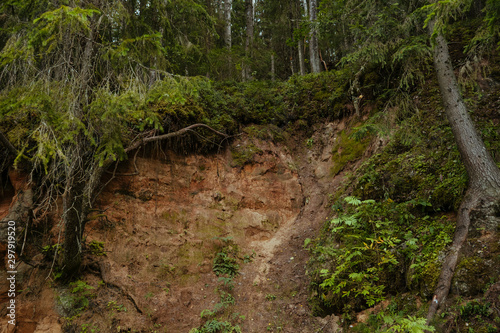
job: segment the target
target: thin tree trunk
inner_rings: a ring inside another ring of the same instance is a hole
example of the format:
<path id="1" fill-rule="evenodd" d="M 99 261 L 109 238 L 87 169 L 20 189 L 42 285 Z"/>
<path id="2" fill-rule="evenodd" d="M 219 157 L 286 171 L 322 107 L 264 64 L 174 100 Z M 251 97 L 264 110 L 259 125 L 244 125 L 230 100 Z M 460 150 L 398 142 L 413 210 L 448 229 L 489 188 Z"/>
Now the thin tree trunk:
<path id="1" fill-rule="evenodd" d="M 254 30 L 254 25 L 253 4 L 253 0 L 246 0 L 246 32 L 245 53 L 246 59 L 243 68 L 243 81 L 248 81 L 250 78 L 251 69 L 249 64 L 251 57 L 251 49 L 253 44 Z"/>
<path id="2" fill-rule="evenodd" d="M 495 216 L 495 212 L 500 206 L 500 171 L 485 146 L 481 138 L 478 134 L 470 117 L 466 106 L 461 96 L 453 69 L 446 40 L 441 33 L 438 33 L 435 40 L 434 55 L 434 64 L 446 113 L 460 153 L 469 177 L 469 183 L 467 191 L 459 208 L 456 227 L 453 242 L 449 252 L 443 264 L 436 288 L 434 297 L 429 309 L 427 317 L 427 324 L 431 321 L 440 305 L 445 301 L 449 292 L 454 272 L 459 260 L 460 251 L 467 238 L 469 229 L 472 223 L 490 224 L 490 228 L 495 230 L 499 223 L 499 217 Z M 429 30 L 431 37 L 434 31 L 434 20 L 429 25 Z"/>
<path id="3" fill-rule="evenodd" d="M 78 270 L 82 261 L 82 240 L 84 228 L 84 220 L 87 212 L 83 211 L 83 185 L 79 180 L 77 185 L 71 180 L 67 180 L 67 184 L 63 196 L 63 219 L 65 228 L 64 233 L 64 243 L 63 248 L 64 252 L 63 259 L 63 270 L 65 278 L 71 278 Z"/>
<path id="4" fill-rule="evenodd" d="M 271 75 L 272 81 L 275 81 L 275 59 L 274 54 L 271 54 Z"/>
<path id="5" fill-rule="evenodd" d="M 231 14 L 232 0 L 225 0 L 224 3 L 224 7 L 225 25 L 224 38 L 225 44 L 228 49 L 231 49 L 232 45 L 231 32 Z"/>
<path id="6" fill-rule="evenodd" d="M 311 72 L 315 73 L 319 73 L 321 70 L 320 66 L 319 51 L 317 36 L 317 31 L 315 23 L 317 15 L 317 0 L 310 0 L 309 16 L 309 20 L 311 25 L 310 33 L 309 48 L 310 54 Z"/>
<path id="7" fill-rule="evenodd" d="M 87 171 L 85 167 L 88 163 L 84 159 L 84 155 L 85 148 L 88 143 L 86 137 L 81 133 L 77 133 L 74 138 L 74 143 L 70 146 L 65 148 L 69 163 L 66 167 L 65 175 L 66 181 L 65 190 L 62 197 L 63 201 L 63 210 L 62 219 L 64 227 L 64 237 L 62 267 L 64 278 L 70 279 L 78 270 L 81 264 L 82 258 L 82 240 L 87 212 L 84 208 L 85 192 L 84 190 L 88 179 Z M 80 92 L 79 103 L 75 105 L 70 109 L 70 113 L 77 119 L 83 120 L 84 116 L 83 106 L 89 104 L 91 80 L 93 75 L 92 70 L 93 66 L 94 38 L 97 25 L 96 21 L 90 21 L 90 32 L 85 44 L 84 51 L 82 55 L 80 74 L 77 80 Z"/>
<path id="8" fill-rule="evenodd" d="M 442 97 L 447 117 L 449 121 L 463 161 L 470 179 L 470 183 L 486 191 L 491 188 L 500 188 L 500 171 L 496 165 L 492 157 L 487 150 L 482 139 L 478 134 L 475 128 L 459 90 L 458 84 L 453 70 L 446 40 L 440 33 L 436 38 L 436 44 L 434 50 L 434 66 L 436 70 Z"/>
<path id="9" fill-rule="evenodd" d="M 305 67 L 304 52 L 304 44 L 302 39 L 300 39 L 298 43 L 298 51 L 299 61 L 300 73 L 301 75 L 305 75 L 306 73 Z"/>

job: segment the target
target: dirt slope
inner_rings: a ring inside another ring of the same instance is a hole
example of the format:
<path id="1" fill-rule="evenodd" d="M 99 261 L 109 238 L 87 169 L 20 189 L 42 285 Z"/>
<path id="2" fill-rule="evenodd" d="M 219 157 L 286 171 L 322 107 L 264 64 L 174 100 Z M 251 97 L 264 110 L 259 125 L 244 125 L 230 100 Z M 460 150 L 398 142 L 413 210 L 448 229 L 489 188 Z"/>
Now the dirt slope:
<path id="1" fill-rule="evenodd" d="M 212 269 L 214 256 L 229 243 L 239 258 L 239 274 L 234 279 L 234 303 L 218 313 L 218 319 L 236 321 L 244 332 L 335 332 L 338 326 L 336 317 L 312 318 L 307 301 L 308 278 L 305 271 L 308 255 L 303 248 L 304 240 L 315 236 L 330 212 L 329 194 L 334 194 L 343 179 L 343 173 L 331 178 L 332 148 L 338 134 L 344 127 L 344 121 L 318 126 L 309 146 L 304 137 L 292 138 L 286 146 L 243 136 L 222 154 L 181 156 L 159 150 L 154 159 L 150 153 L 140 152 L 137 158 L 121 165 L 99 198 L 95 218 L 87 225 L 86 244 L 103 244 L 105 253 L 97 246 L 89 247 L 81 280 L 94 288 L 78 294 L 45 280 L 47 270 L 27 272 L 18 278 L 24 289 L 33 291 L 19 296 L 25 306 L 20 309 L 18 332 L 60 331 L 63 326 L 69 331 L 127 332 L 132 331 L 185 332 L 204 323 L 200 315 L 205 310 L 214 310 L 220 300 L 220 290 L 225 290 Z M 82 312 L 72 310 L 82 298 L 89 300 L 89 306 Z M 245 153 L 247 163 L 242 166 L 231 150 Z M 48 315 L 47 304 L 52 304 L 51 311 L 60 316 Z M 56 241 L 57 227 L 51 230 Z M 347 167 L 355 168 L 360 161 Z"/>

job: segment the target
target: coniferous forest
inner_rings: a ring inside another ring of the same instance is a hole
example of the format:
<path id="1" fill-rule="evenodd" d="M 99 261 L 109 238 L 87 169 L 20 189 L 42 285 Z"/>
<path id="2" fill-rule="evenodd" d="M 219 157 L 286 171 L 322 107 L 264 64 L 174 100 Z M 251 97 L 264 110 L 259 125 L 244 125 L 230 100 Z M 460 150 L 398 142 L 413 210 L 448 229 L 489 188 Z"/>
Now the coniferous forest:
<path id="1" fill-rule="evenodd" d="M 0 332 L 499 332 L 500 320 L 500 0 L 488 0 L 3 0 L 0 4 L 0 252 L 2 256 L 0 298 Z"/>

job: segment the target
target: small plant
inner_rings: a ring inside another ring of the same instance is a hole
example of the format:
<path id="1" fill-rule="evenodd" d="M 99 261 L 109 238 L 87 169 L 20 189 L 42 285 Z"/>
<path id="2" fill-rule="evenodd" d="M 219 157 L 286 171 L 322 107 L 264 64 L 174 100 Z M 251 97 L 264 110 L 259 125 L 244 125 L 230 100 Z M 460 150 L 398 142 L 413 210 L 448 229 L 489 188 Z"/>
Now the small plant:
<path id="1" fill-rule="evenodd" d="M 62 248 L 60 244 L 57 243 L 53 245 L 47 245 L 42 248 L 42 252 L 45 256 L 47 259 L 52 260 L 56 254 L 60 252 Z"/>
<path id="2" fill-rule="evenodd" d="M 91 324 L 83 324 L 81 327 L 81 332 L 79 333 L 95 333 L 100 331 L 99 329 L 94 326 L 91 327 Z"/>
<path id="3" fill-rule="evenodd" d="M 94 241 L 93 241 L 88 244 L 88 246 L 90 251 L 93 255 L 98 256 L 102 256 L 106 255 L 106 252 L 104 250 L 104 242 Z"/>
<path id="4" fill-rule="evenodd" d="M 490 304 L 488 303 L 481 304 L 480 302 L 476 300 L 474 301 L 469 302 L 465 305 L 459 307 L 459 311 L 460 315 L 463 319 L 471 318 L 477 316 L 477 315 L 487 317 L 489 317 L 491 313 Z"/>
<path id="5" fill-rule="evenodd" d="M 234 289 L 234 283 L 232 278 L 230 277 L 219 277 L 218 281 L 223 283 L 224 286 L 229 290 L 230 290 Z"/>
<path id="6" fill-rule="evenodd" d="M 307 248 L 308 245 L 310 244 L 312 240 L 310 238 L 306 238 L 304 241 L 303 249 L 304 247 L 304 249 Z"/>
<path id="7" fill-rule="evenodd" d="M 253 249 L 251 254 L 248 254 L 243 256 L 243 262 L 246 263 L 251 263 L 256 256 L 256 254 L 254 250 Z"/>
<path id="8" fill-rule="evenodd" d="M 216 319 L 207 321 L 203 326 L 198 328 L 194 328 L 189 331 L 189 333 L 242 333 L 241 329 L 238 325 L 234 326 L 228 321 L 220 321 Z"/>
<path id="9" fill-rule="evenodd" d="M 404 333 L 408 332 L 417 333 L 434 332 L 435 328 L 431 326 L 426 325 L 426 318 L 421 318 L 409 316 L 406 318 L 400 316 L 396 316 L 386 315 L 382 313 L 378 316 L 383 319 L 384 322 L 389 328 L 381 332 L 386 333 Z"/>
<path id="10" fill-rule="evenodd" d="M 267 301 L 273 301 L 277 298 L 276 295 L 271 294 L 267 294 L 265 297 Z"/>
<path id="11" fill-rule="evenodd" d="M 146 301 L 147 300 L 154 296 L 155 295 L 151 292 L 147 292 L 149 293 L 146 293 L 144 297 L 145 297 Z"/>
<path id="12" fill-rule="evenodd" d="M 306 146 L 310 149 L 312 148 L 314 144 L 314 139 L 312 138 L 310 138 L 306 140 Z"/>
<path id="13" fill-rule="evenodd" d="M 80 280 L 69 284 L 72 289 L 70 291 L 72 296 L 66 299 L 65 298 L 65 303 L 72 309 L 74 313 L 78 314 L 79 313 L 88 307 L 90 302 L 89 299 L 96 297 L 92 292 L 95 288 L 87 284 L 86 282 Z"/>
<path id="14" fill-rule="evenodd" d="M 115 301 L 109 301 L 107 305 L 108 309 L 113 310 L 119 312 L 126 312 L 127 310 L 125 306 L 121 304 L 119 304 Z"/>
<path id="15" fill-rule="evenodd" d="M 213 261 L 213 269 L 214 273 L 218 276 L 226 274 L 230 277 L 233 277 L 237 275 L 240 267 L 239 266 L 236 259 L 231 257 L 223 250 L 222 252 L 218 252 L 215 257 Z"/>

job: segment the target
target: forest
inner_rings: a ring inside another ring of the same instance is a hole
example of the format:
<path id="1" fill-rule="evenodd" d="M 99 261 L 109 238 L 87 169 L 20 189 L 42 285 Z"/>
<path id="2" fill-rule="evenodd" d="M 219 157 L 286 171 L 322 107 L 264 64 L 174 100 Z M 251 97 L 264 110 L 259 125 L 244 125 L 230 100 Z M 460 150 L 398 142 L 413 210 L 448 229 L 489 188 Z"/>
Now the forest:
<path id="1" fill-rule="evenodd" d="M 0 279 L 15 278 L 15 289 L 8 284 L 0 288 L 0 332 L 499 332 L 500 320 L 500 0 L 3 0 L 0 4 L 0 253 L 5 262 L 0 269 Z"/>

